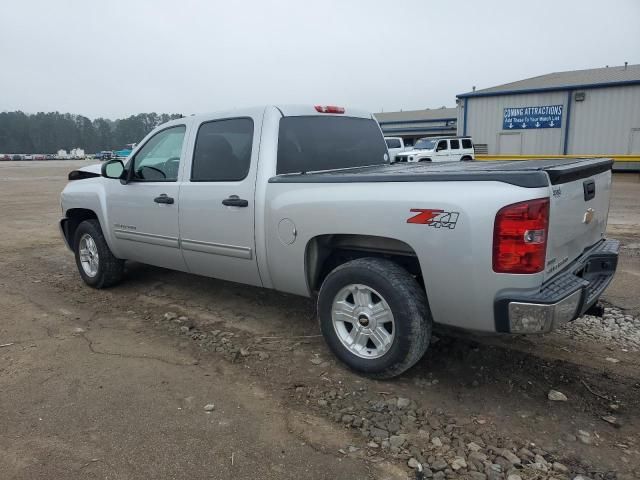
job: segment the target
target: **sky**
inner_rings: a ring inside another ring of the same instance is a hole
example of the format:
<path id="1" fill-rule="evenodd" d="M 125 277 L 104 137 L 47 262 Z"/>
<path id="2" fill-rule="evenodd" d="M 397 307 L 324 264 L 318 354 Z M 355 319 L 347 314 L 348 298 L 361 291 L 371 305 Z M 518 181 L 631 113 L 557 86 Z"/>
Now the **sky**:
<path id="1" fill-rule="evenodd" d="M 322 0 L 241 1 L 193 0 L 0 0 L 0 111 L 61 111 L 95 117 L 118 118 L 142 112 L 199 113 L 264 104 L 336 104 L 378 112 L 455 106 L 456 94 L 557 71 L 640 63 L 640 0 L 533 0 L 525 1 L 481 0 Z"/>

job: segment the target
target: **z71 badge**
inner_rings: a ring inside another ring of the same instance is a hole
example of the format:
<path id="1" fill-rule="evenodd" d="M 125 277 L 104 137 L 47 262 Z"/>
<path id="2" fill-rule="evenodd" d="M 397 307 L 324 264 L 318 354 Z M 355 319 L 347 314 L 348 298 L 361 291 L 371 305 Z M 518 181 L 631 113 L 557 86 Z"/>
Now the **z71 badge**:
<path id="1" fill-rule="evenodd" d="M 428 225 L 437 228 L 445 228 L 454 229 L 456 225 L 459 216 L 459 212 L 447 212 L 437 209 L 410 209 L 411 212 L 417 214 L 407 219 L 407 223 Z"/>

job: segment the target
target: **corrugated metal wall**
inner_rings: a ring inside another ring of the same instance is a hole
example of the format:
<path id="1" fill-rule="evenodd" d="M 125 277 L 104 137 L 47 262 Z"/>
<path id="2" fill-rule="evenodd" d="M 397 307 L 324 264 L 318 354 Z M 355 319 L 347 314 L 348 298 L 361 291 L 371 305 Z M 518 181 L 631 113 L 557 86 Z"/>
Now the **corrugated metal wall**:
<path id="1" fill-rule="evenodd" d="M 488 145 L 488 154 L 546 154 L 555 155 L 564 153 L 564 138 L 568 114 L 570 118 L 567 154 L 621 154 L 638 153 L 640 142 L 640 86 L 627 86 L 593 89 L 578 89 L 572 91 L 570 114 L 567 108 L 569 93 L 565 91 L 467 98 L 466 134 L 472 136 L 475 143 Z M 544 106 L 542 105 L 564 105 L 562 128 L 552 129 L 518 130 L 503 131 L 503 116 L 504 108 L 513 107 Z M 464 135 L 464 111 L 465 99 L 461 98 L 458 105 L 458 135 Z M 585 92 L 585 100 L 578 103 L 574 100 L 575 91 Z"/>
<path id="2" fill-rule="evenodd" d="M 626 86 L 624 87 L 612 87 L 606 88 L 577 90 L 585 93 L 585 100 L 580 102 L 572 101 L 571 120 L 568 142 L 568 154 L 616 154 L 639 153 L 630 151 L 633 129 L 640 129 L 640 86 Z"/>
<path id="3" fill-rule="evenodd" d="M 466 119 L 467 125 L 466 134 L 472 136 L 475 143 L 487 144 L 489 154 L 562 154 L 565 128 L 567 92 L 542 93 L 468 98 Z M 502 129 L 504 108 L 515 107 L 540 106 L 543 105 L 564 105 L 562 128 L 526 130 L 512 130 L 506 131 Z M 464 112 L 459 113 L 458 134 L 463 136 L 464 124 Z M 462 98 L 458 109 L 463 111 L 465 102 Z"/>

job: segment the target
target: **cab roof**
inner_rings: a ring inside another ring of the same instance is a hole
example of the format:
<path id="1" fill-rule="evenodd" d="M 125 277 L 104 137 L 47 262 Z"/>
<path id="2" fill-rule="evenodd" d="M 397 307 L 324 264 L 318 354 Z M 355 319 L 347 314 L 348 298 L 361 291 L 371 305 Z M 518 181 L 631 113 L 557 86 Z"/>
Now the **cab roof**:
<path id="1" fill-rule="evenodd" d="M 223 118 L 227 116 L 232 117 L 257 115 L 262 113 L 266 108 L 275 108 L 284 116 L 336 116 L 353 117 L 373 119 L 373 115 L 367 111 L 348 107 L 344 107 L 344 113 L 323 113 L 316 110 L 316 105 L 300 105 L 287 104 L 283 105 L 270 105 L 220 111 L 188 116 L 166 122 L 163 126 L 170 126 L 174 124 L 184 124 L 185 122 L 200 121 L 212 118 Z"/>

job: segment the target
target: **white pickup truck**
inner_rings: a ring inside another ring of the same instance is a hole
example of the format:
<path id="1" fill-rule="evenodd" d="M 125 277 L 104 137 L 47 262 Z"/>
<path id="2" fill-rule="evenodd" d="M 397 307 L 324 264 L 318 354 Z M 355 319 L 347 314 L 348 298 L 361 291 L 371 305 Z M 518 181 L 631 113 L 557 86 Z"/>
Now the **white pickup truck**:
<path id="1" fill-rule="evenodd" d="M 417 362 L 428 347 L 434 323 L 480 332 L 521 334 L 544 333 L 592 308 L 612 277 L 617 266 L 618 242 L 604 238 L 609 205 L 612 160 L 556 160 L 390 165 L 387 148 L 378 124 L 369 113 L 337 107 L 270 106 L 178 119 L 158 127 L 141 142 L 126 161 L 116 160 L 71 172 L 61 198 L 63 219 L 59 222 L 67 246 L 74 252 L 79 272 L 85 283 L 97 289 L 113 285 L 123 279 L 125 259 L 309 297 L 316 297 L 320 328 L 329 346 L 346 365 L 377 378 L 396 376 Z"/>

